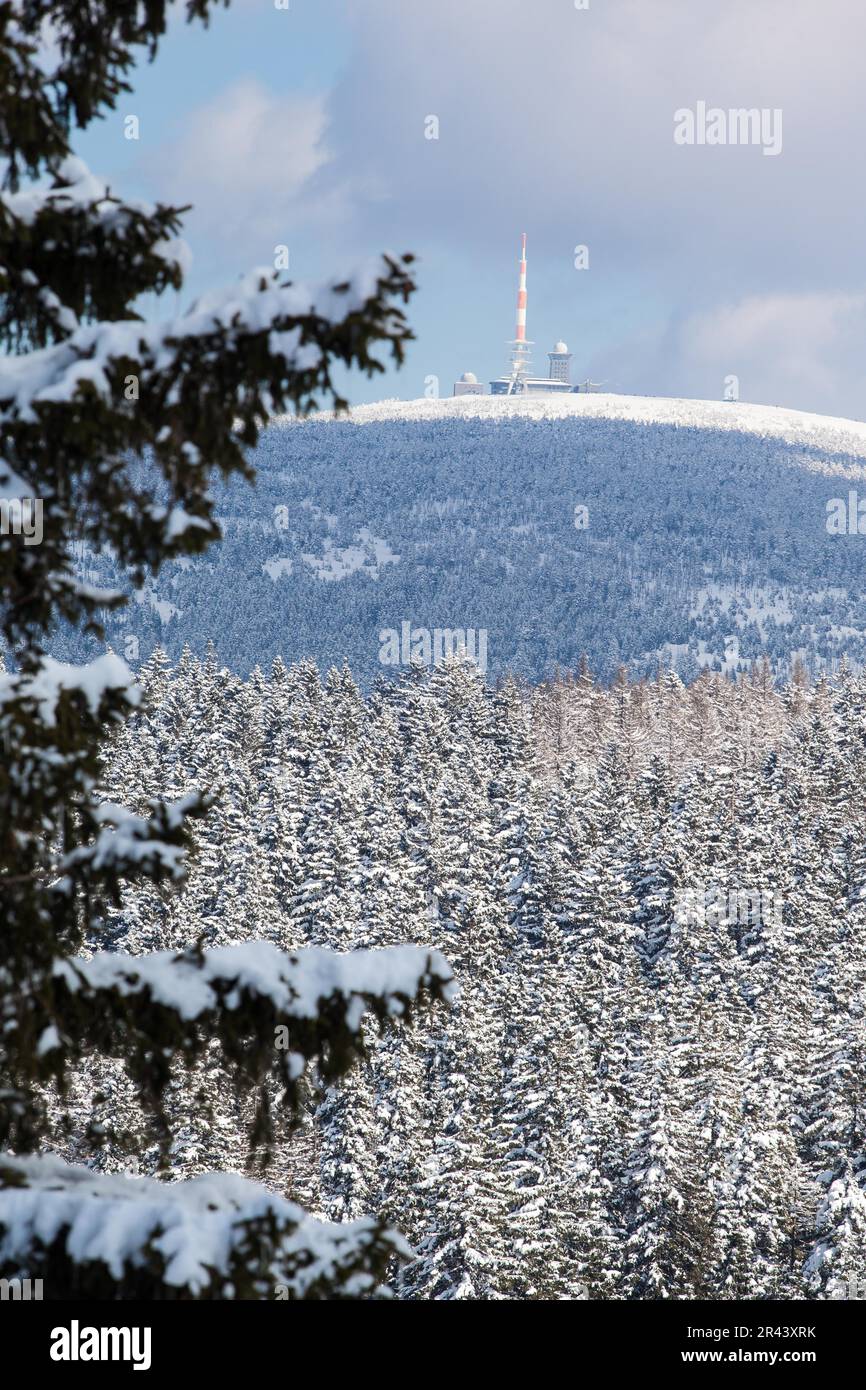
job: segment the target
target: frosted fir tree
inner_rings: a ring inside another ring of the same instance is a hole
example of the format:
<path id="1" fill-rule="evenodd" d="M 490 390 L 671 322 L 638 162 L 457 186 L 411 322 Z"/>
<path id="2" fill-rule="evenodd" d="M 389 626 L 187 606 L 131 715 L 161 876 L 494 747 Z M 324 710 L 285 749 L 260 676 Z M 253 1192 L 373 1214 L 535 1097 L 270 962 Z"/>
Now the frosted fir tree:
<path id="1" fill-rule="evenodd" d="M 429 1089 L 432 1142 L 425 1160 L 427 1200 L 426 1226 L 416 1243 L 420 1260 L 408 1267 L 400 1288 L 410 1297 L 463 1300 L 500 1297 L 495 1249 L 503 1218 L 504 1196 L 496 1164 L 495 1118 L 505 1022 L 502 1005 L 502 904 L 484 889 L 494 875 L 497 859 L 488 791 L 495 756 L 487 736 L 492 728 L 492 707 L 482 681 L 468 664 L 455 660 L 434 672 L 430 680 L 431 698 L 447 711 L 449 729 L 448 752 L 432 804 L 432 855 L 436 888 L 436 920 L 430 919 L 435 941 L 445 944 L 472 987 L 462 994 L 454 1030 L 437 1030 L 428 1043 L 425 1084 Z"/>
<path id="2" fill-rule="evenodd" d="M 712 678 L 704 691 L 721 733 L 706 759 L 694 734 L 669 766 L 663 748 L 670 711 L 653 685 L 594 691 L 598 720 L 562 681 L 565 742 L 583 745 L 580 759 L 551 770 L 548 722 L 534 718 L 544 694 L 509 685 L 487 692 L 466 671 L 410 671 L 361 701 L 338 674 L 320 679 L 309 662 L 240 681 L 211 660 L 207 699 L 194 691 L 194 670 L 163 669 L 161 707 L 133 717 L 108 748 L 100 786 L 112 802 L 147 809 L 135 791 L 145 772 L 148 797 L 240 777 L 234 847 L 257 846 L 253 903 L 238 897 L 232 874 L 215 874 L 223 831 L 212 813 L 197 821 L 188 888 L 156 916 L 149 884 L 134 883 L 105 921 L 117 941 L 178 950 L 202 929 L 209 939 L 245 941 L 259 931 L 258 904 L 271 902 L 288 860 L 291 884 L 267 939 L 292 952 L 321 924 L 321 946 L 339 946 L 345 919 L 371 935 L 359 944 L 391 947 L 406 937 L 457 957 L 465 995 L 457 1017 L 422 1011 L 370 1041 L 368 1062 L 328 1089 L 316 1120 L 274 1143 L 275 1173 L 292 1181 L 284 1199 L 350 1221 L 364 1211 L 407 1236 L 418 1257 L 398 1270 L 396 1251 L 387 1260 L 389 1282 L 407 1298 L 831 1298 L 860 1296 L 844 1275 L 862 1265 L 863 1109 L 864 870 L 857 834 L 861 784 L 855 768 L 864 680 L 858 676 L 842 702 L 833 684 L 819 694 L 826 751 L 810 735 L 813 696 L 795 713 L 783 690 Z M 218 1045 L 166 1089 L 175 1175 L 196 1177 L 233 1163 L 256 1116 L 254 1091 L 241 1105 L 229 1098 Z M 122 1066 L 88 1063 L 70 1078 L 72 1115 L 86 1117 L 96 1081 L 106 1097 L 93 1118 L 133 1130 L 139 1107 Z M 720 888 L 645 950 L 647 910 L 669 927 L 675 890 L 703 885 Z M 332 874 L 319 801 L 325 788 L 333 815 L 352 803 L 341 853 L 354 872 Z M 727 885 L 747 894 L 767 878 L 783 910 L 749 923 L 727 902 Z M 328 876 L 329 920 L 291 918 L 297 890 L 323 867 Z M 96 1162 L 111 1175 L 137 1159 L 149 1177 L 159 1164 L 158 1141 L 125 1152 L 109 1138 Z M 610 738 L 621 716 L 650 733 L 628 767 Z M 687 730 L 693 695 L 671 688 L 678 728 Z M 76 1161 L 94 1158 L 78 1132 L 63 1152 Z M 261 827 L 276 808 L 284 818 L 260 844 Z M 831 772 L 812 781 L 816 756 Z M 354 874 L 363 876 L 359 918 Z"/>
<path id="3" fill-rule="evenodd" d="M 623 1291 L 627 1298 L 664 1299 L 695 1296 L 696 1275 L 700 1265 L 700 1253 L 706 1239 L 705 1216 L 696 1197 L 693 1162 L 693 1117 L 684 1095 L 684 1079 L 678 1067 L 676 1048 L 664 1029 L 648 1029 L 646 1056 L 634 1073 L 634 1133 L 622 1206 L 626 1239 Z"/>
<path id="4" fill-rule="evenodd" d="M 858 1173 L 850 1159 L 846 1159 L 828 1184 L 826 1195 L 819 1208 L 817 1220 L 817 1239 L 807 1259 L 805 1268 L 811 1290 L 823 1297 L 838 1300 L 862 1300 L 866 1295 L 866 1191 L 862 1164 Z"/>
<path id="5" fill-rule="evenodd" d="M 225 290 L 209 292 L 181 316 L 148 324 L 135 311 L 140 295 L 181 289 L 187 256 L 179 208 L 123 202 L 71 152 L 71 134 L 114 107 L 136 56 L 155 54 L 166 25 L 164 6 L 132 7 L 120 0 L 82 6 L 57 0 L 0 3 L 0 147 L 4 176 L 0 207 L 0 431 L 0 495 L 42 508 L 42 543 L 14 535 L 0 548 L 0 619 L 13 662 L 0 679 L 0 894 L 3 922 L 0 986 L 0 1148 L 13 1154 L 0 1160 L 0 1274 L 39 1276 L 54 1297 L 272 1296 L 276 1285 L 295 1298 L 370 1294 L 401 1242 L 372 1219 L 347 1228 L 325 1227 L 286 1200 L 229 1174 L 187 1184 L 129 1183 L 66 1166 L 38 1152 L 53 1123 L 50 1087 L 68 1124 L 68 1079 L 95 1053 L 121 1059 L 142 1103 L 137 1132 L 140 1150 L 155 1142 L 167 1162 L 174 1128 L 167 1099 L 175 1076 L 219 1045 L 225 1078 L 255 1099 L 248 1142 L 265 1160 L 274 1142 L 275 1109 L 291 1117 L 308 1063 L 330 1084 L 356 1060 L 363 1017 L 403 1015 L 422 994 L 448 993 L 450 973 L 442 958 L 422 948 L 351 956 L 283 951 L 263 940 L 208 953 L 190 940 L 187 950 L 139 956 L 95 952 L 106 916 L 130 879 L 176 884 L 183 880 L 191 822 L 208 810 L 204 792 L 151 802 L 141 814 L 97 795 L 104 735 L 138 707 L 142 696 L 123 660 L 110 652 L 78 667 L 45 654 L 59 620 L 101 639 L 100 614 L 123 608 L 125 593 L 79 582 L 71 542 L 112 554 L 137 585 L 170 558 L 200 553 L 217 535 L 211 477 L 251 476 L 246 455 L 270 412 L 307 411 L 321 399 L 342 405 L 331 374 L 334 365 L 381 371 L 380 349 L 401 360 L 408 332 L 401 307 L 413 289 L 407 259 L 380 258 L 345 282 L 310 288 L 258 269 Z M 207 22 L 209 0 L 188 0 L 187 19 Z M 88 1131 L 94 1143 L 109 1139 L 107 1115 Z M 164 677 L 156 658 L 147 679 L 159 691 Z M 52 31 L 51 54 L 39 47 L 45 25 Z M 89 1231 L 85 1257 L 78 1235 Z"/>
<path id="6" fill-rule="evenodd" d="M 552 913 L 548 887 L 553 881 L 545 874 L 541 800 L 532 783 L 529 730 L 517 688 L 508 685 L 496 700 L 496 744 L 501 761 L 490 784 L 497 863 L 497 883 L 507 911 L 507 930 L 502 933 L 499 995 L 505 1020 L 495 1119 L 497 1181 L 506 1200 L 495 1245 L 501 1288 L 507 1297 L 542 1298 L 554 1280 L 560 1243 L 552 1233 L 551 1218 L 555 1205 L 551 1157 L 562 1099 L 552 1047 L 558 1014 L 547 987 L 558 958 L 559 930 Z"/>

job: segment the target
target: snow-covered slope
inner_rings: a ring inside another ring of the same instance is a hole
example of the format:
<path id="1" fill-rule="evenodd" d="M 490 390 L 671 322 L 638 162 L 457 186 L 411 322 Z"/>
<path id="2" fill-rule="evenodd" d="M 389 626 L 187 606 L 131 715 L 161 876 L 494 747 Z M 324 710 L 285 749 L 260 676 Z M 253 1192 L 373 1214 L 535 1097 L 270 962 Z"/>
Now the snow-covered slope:
<path id="1" fill-rule="evenodd" d="M 390 401 L 359 408 L 350 417 L 275 421 L 256 452 L 257 487 L 234 484 L 220 495 L 225 540 L 200 563 L 170 566 L 110 634 L 127 656 L 145 658 L 158 640 L 176 655 L 186 641 L 198 650 L 212 638 L 224 662 L 244 672 L 280 653 L 288 660 L 310 655 L 325 666 L 348 659 L 364 681 L 394 670 L 381 655 L 406 656 L 402 632 L 466 629 L 486 632 L 488 671 L 517 670 L 532 678 L 576 663 L 583 651 L 604 678 L 624 661 L 637 673 L 670 661 L 687 677 L 706 664 L 735 671 L 764 654 L 782 671 L 797 652 L 814 664 L 866 660 L 866 535 L 857 534 L 858 487 L 866 505 L 866 424 L 762 405 L 601 395 Z M 854 493 L 854 534 L 830 534 L 827 507 L 847 510 Z M 92 556 L 84 557 L 90 582 L 111 582 L 110 566 Z M 383 632 L 401 635 L 388 648 Z"/>
<path id="2" fill-rule="evenodd" d="M 813 414 L 785 408 L 735 402 L 593 393 L 561 396 L 492 397 L 471 396 L 405 401 L 394 399 L 355 408 L 350 417 L 356 425 L 396 421 L 443 420 L 451 417 L 484 419 L 519 418 L 527 421 L 604 419 L 692 428 L 746 432 L 866 460 L 866 422 Z"/>

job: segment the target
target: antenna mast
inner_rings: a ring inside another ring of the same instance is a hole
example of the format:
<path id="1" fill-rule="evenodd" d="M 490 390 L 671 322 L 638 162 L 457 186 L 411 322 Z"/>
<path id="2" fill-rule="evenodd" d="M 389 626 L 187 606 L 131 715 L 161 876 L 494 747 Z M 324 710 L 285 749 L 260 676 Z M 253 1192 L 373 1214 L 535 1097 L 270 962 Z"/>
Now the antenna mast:
<path id="1" fill-rule="evenodd" d="M 522 234 L 517 305 L 516 336 L 509 345 L 511 348 L 508 395 L 523 390 L 523 383 L 527 375 L 530 358 L 529 348 L 531 344 L 526 339 L 527 280 L 526 232 Z"/>

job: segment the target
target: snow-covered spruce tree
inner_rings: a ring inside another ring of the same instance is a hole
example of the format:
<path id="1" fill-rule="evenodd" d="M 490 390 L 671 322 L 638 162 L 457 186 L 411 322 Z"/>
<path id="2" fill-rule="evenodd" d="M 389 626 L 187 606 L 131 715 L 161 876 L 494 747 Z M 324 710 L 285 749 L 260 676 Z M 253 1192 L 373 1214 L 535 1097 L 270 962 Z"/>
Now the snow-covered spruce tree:
<path id="1" fill-rule="evenodd" d="M 51 1088 L 63 1099 L 68 1081 L 93 1054 L 121 1058 L 142 1102 L 133 1142 L 143 1150 L 155 1136 L 167 1155 L 171 1128 L 164 1099 L 171 1081 L 220 1045 L 225 1071 L 238 1089 L 257 1101 L 249 1148 L 267 1157 L 274 1133 L 273 1094 L 291 1118 L 308 1061 L 326 1085 L 347 1069 L 359 1053 L 362 1019 L 405 1014 L 422 994 L 448 993 L 450 970 L 440 955 L 418 947 L 340 956 L 311 949 L 291 953 L 266 940 L 205 952 L 191 937 L 188 951 L 135 956 L 99 951 L 101 926 L 127 880 L 177 881 L 183 878 L 189 819 L 205 813 L 208 797 L 198 792 L 134 812 L 98 796 L 103 737 L 141 701 L 126 664 L 111 652 L 79 668 L 47 656 L 49 638 L 60 619 L 101 638 L 100 612 L 123 605 L 123 592 L 93 589 L 76 581 L 72 545 L 108 552 L 137 583 L 171 557 L 199 552 L 218 535 L 209 488 L 214 473 L 252 475 L 245 456 L 269 412 L 342 404 L 331 374 L 335 363 L 374 373 L 383 348 L 400 361 L 408 332 L 401 308 L 413 288 L 407 259 L 383 257 L 345 283 L 310 289 L 258 270 L 227 290 L 208 294 L 181 317 L 148 325 L 134 311 L 140 295 L 181 288 L 186 250 L 178 239 L 181 209 L 122 202 L 71 153 L 70 134 L 113 107 L 140 50 L 153 57 L 166 26 L 165 4 L 113 0 L 0 0 L 0 347 L 0 500 L 11 519 L 0 550 L 0 620 L 11 663 L 0 675 L 0 1162 L 0 1276 L 40 1276 L 48 1297 L 222 1297 L 359 1295 L 373 1291 L 400 1241 L 376 1220 L 325 1228 L 284 1199 L 232 1174 L 174 1184 L 103 1176 L 37 1151 L 50 1140 Z M 187 19 L 208 22 L 211 0 L 187 0 Z"/>

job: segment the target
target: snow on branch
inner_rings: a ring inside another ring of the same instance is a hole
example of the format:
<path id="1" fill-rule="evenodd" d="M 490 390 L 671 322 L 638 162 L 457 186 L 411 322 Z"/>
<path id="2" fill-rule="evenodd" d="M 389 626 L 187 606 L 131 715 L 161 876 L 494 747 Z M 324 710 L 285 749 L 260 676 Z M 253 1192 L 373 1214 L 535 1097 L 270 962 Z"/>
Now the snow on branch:
<path id="1" fill-rule="evenodd" d="M 93 844 L 78 846 L 60 861 L 61 872 L 70 873 L 86 865 L 96 872 L 113 869 L 120 873 L 128 872 L 131 865 L 149 864 L 160 867 L 159 877 L 166 875 L 178 882 L 185 877 L 186 846 L 182 843 L 168 843 L 154 833 L 162 827 L 170 831 L 181 830 L 186 816 L 196 814 L 201 803 L 199 794 L 190 794 L 170 804 L 151 799 L 149 805 L 153 816 L 149 818 L 140 817 L 123 807 L 101 802 L 91 813 L 94 823 L 101 827 Z"/>
<path id="2" fill-rule="evenodd" d="M 71 1058 L 82 1059 L 96 1035 L 102 1052 L 122 1059 L 156 1128 L 163 1155 L 167 1156 L 170 1131 L 163 1103 L 176 1057 L 190 1065 L 205 1055 L 212 1039 L 218 1038 L 236 1091 L 258 1098 L 249 1134 L 250 1156 L 259 1151 L 266 1167 L 275 1131 L 272 1084 L 278 1085 L 281 1111 L 288 1129 L 297 1124 L 305 1065 L 315 1059 L 317 1088 L 343 1075 L 366 1050 L 361 1024 L 369 1013 L 383 1026 L 391 1019 L 405 1017 L 425 998 L 450 1002 L 457 992 L 451 967 L 439 951 L 409 945 L 339 954 L 315 946 L 286 953 L 270 942 L 258 940 L 206 951 L 197 946 L 179 955 L 166 951 L 138 957 L 108 952 L 56 961 L 53 967 L 53 1004 L 47 1011 L 34 995 L 26 1022 L 26 1036 L 42 1037 L 46 1028 L 58 1027 L 59 1046 L 45 1049 L 40 1058 L 42 1076 L 61 1080 Z"/>
<path id="3" fill-rule="evenodd" d="M 42 723 L 48 727 L 54 723 L 58 701 L 63 692 L 77 691 L 84 696 L 91 714 L 96 715 L 106 692 L 119 692 L 130 707 L 138 706 L 141 694 L 128 665 L 114 653 L 107 653 L 84 665 L 71 665 L 43 655 L 33 670 L 23 674 L 0 673 L 0 711 L 4 704 L 13 701 L 33 701 L 37 705 Z"/>
<path id="4" fill-rule="evenodd" d="M 123 236 L 128 234 L 131 221 L 155 218 L 167 208 L 134 198 L 123 202 L 111 194 L 109 186 L 103 178 L 93 173 L 82 158 L 70 155 L 59 163 L 55 170 L 56 184 L 49 187 L 32 186 L 22 191 L 0 193 L 0 205 L 19 222 L 29 227 L 46 211 L 68 214 L 75 212 L 88 215 L 105 233 Z M 191 251 L 182 237 L 167 237 L 151 249 L 171 266 L 175 266 L 185 275 L 191 264 Z"/>
<path id="5" fill-rule="evenodd" d="M 315 1219 L 291 1202 L 236 1174 L 210 1174 L 179 1182 L 96 1174 L 48 1155 L 25 1158 L 0 1157 L 0 1277 L 12 1277 L 19 1271 L 44 1279 L 48 1298 L 68 1296 L 67 1280 L 79 1297 L 151 1297 L 157 1288 L 161 1297 L 314 1299 L 339 1295 L 356 1298 L 376 1293 L 390 1257 L 412 1254 L 403 1239 L 370 1217 L 341 1225 Z"/>
<path id="6" fill-rule="evenodd" d="M 55 963 L 54 972 L 70 991 L 116 991 L 120 996 L 146 995 L 158 1006 L 175 1011 L 180 1018 L 190 1022 L 219 1007 L 238 1008 L 243 997 L 266 999 L 284 1021 L 318 1019 L 326 1001 L 340 1000 L 347 1028 L 356 1033 L 369 1006 L 389 1016 L 400 1016 L 425 989 L 450 1002 L 456 990 L 450 966 L 440 952 L 409 945 L 339 954 L 312 946 L 289 954 L 267 941 L 253 941 L 203 952 L 189 952 L 180 956 L 168 950 L 138 958 L 109 952 Z"/>
<path id="7" fill-rule="evenodd" d="M 35 422 L 34 406 L 70 402 L 84 382 L 108 404 L 117 399 L 111 373 L 120 364 L 141 361 L 159 374 L 175 371 L 181 352 L 217 333 L 230 345 L 238 339 L 266 333 L 269 353 L 282 362 L 285 373 L 316 373 L 326 368 L 331 350 L 320 339 L 324 330 L 341 328 L 352 315 L 367 311 L 377 303 L 382 287 L 401 280 L 396 262 L 385 256 L 371 259 L 344 282 L 319 286 L 280 283 L 271 267 L 252 270 L 235 285 L 204 294 L 185 315 L 159 323 L 148 324 L 133 320 L 82 325 L 62 342 L 0 361 L 0 418 Z M 377 329 L 381 335 L 398 341 L 404 331 L 399 309 L 382 302 L 377 313 Z"/>

